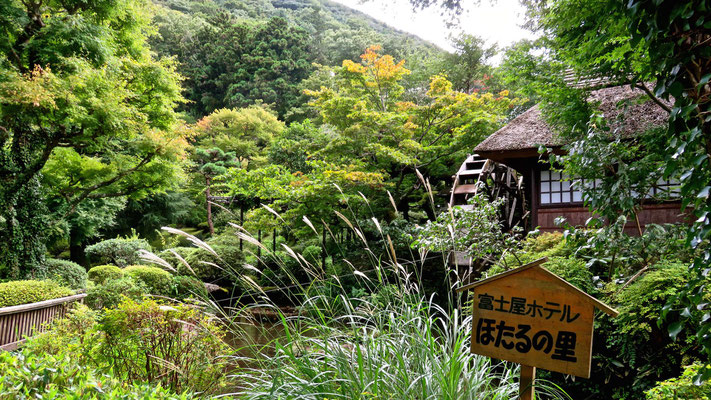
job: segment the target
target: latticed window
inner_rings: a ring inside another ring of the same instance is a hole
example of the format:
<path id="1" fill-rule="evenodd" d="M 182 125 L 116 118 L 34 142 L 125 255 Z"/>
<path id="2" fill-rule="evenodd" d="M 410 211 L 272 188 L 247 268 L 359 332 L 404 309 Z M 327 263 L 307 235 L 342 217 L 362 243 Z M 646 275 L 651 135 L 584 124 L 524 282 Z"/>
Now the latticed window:
<path id="1" fill-rule="evenodd" d="M 540 171 L 540 204 L 547 204 L 577 203 L 583 201 L 581 188 L 579 184 L 573 184 L 564 173 L 557 171 Z"/>
<path id="2" fill-rule="evenodd" d="M 564 172 L 545 170 L 540 172 L 540 205 L 583 203 L 583 197 L 582 189 L 590 190 L 598 187 L 601 183 L 600 179 L 592 180 L 570 179 Z M 666 180 L 660 179 L 655 186 L 651 188 L 647 194 L 646 198 L 665 199 L 676 198 L 680 197 L 679 185 L 679 181 L 674 179 Z"/>

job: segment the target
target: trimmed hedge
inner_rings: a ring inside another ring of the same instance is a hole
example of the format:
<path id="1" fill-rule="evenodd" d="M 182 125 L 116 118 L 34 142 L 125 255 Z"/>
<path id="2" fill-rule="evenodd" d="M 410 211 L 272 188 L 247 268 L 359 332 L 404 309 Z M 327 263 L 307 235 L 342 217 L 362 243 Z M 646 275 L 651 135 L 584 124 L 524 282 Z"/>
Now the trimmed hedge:
<path id="1" fill-rule="evenodd" d="M 62 286 L 68 287 L 72 289 L 86 289 L 88 274 L 85 268 L 78 264 L 67 260 L 55 259 L 46 259 L 45 262 L 46 278 L 54 281 L 58 283 Z"/>
<path id="2" fill-rule="evenodd" d="M 141 265 L 135 265 L 124 268 L 123 273 L 132 278 L 145 284 L 151 294 L 169 295 L 172 287 L 172 275 L 163 269 L 157 267 Z"/>
<path id="3" fill-rule="evenodd" d="M 105 284 L 107 281 L 122 278 L 125 272 L 120 268 L 113 265 L 102 265 L 91 268 L 88 272 L 88 278 L 93 282 L 98 285 Z"/>
<path id="4" fill-rule="evenodd" d="M 69 296 L 75 293 L 71 289 L 64 287 L 53 281 L 48 281 L 26 280 L 24 281 L 12 281 L 4 283 L 0 283 L 0 307 L 6 307 L 32 303 Z"/>

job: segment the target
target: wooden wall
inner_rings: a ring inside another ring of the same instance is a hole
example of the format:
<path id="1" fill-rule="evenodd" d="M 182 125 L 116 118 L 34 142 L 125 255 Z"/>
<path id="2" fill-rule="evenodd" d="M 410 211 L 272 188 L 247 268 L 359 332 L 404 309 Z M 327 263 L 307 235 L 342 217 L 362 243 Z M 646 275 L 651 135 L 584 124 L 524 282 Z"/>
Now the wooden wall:
<path id="1" fill-rule="evenodd" d="M 43 331 L 53 320 L 64 316 L 69 308 L 73 303 L 82 301 L 86 294 L 78 294 L 76 295 L 50 300 L 22 305 L 0 308 L 0 350 L 15 350 L 25 341 L 25 337 L 30 336 Z"/>
<path id="2" fill-rule="evenodd" d="M 584 226 L 586 220 L 592 216 L 586 207 L 575 206 L 563 207 L 557 206 L 555 207 L 539 207 L 537 210 L 537 223 L 542 232 L 561 231 L 562 229 L 556 226 L 554 222 L 557 217 L 565 217 L 568 223 L 574 226 Z M 643 227 L 650 223 L 660 224 L 669 223 L 682 223 L 686 221 L 685 215 L 681 212 L 681 205 L 677 202 L 667 203 L 646 205 L 639 214 L 640 223 Z M 625 227 L 625 232 L 629 234 L 637 234 L 638 230 L 634 221 L 630 221 Z"/>

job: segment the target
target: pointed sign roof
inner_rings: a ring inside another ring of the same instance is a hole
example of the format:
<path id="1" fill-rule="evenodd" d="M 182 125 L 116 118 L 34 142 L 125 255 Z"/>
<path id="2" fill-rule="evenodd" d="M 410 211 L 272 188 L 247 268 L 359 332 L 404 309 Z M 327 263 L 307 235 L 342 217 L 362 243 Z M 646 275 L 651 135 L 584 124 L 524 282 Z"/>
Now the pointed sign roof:
<path id="1" fill-rule="evenodd" d="M 461 292 L 510 276 L 514 275 L 529 269 L 535 268 L 548 275 L 571 292 L 581 297 L 587 302 L 591 303 L 594 307 L 599 309 L 611 316 L 616 317 L 619 313 L 618 311 L 586 293 L 571 284 L 562 278 L 542 267 L 542 264 L 549 260 L 545 257 L 525 265 L 490 277 L 464 286 L 458 289 L 457 292 Z"/>

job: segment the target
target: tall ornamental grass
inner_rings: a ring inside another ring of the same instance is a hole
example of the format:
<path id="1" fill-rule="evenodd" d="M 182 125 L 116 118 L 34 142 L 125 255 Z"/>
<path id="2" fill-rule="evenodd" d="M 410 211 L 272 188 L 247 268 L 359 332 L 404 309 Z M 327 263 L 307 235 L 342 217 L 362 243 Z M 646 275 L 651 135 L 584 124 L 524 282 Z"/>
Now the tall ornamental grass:
<path id="1" fill-rule="evenodd" d="M 335 211 L 363 244 L 363 250 L 372 263 L 369 275 L 345 260 L 352 268 L 351 274 L 373 295 L 353 297 L 340 286 L 338 276 L 329 276 L 320 265 L 314 265 L 284 244 L 282 252 L 296 261 L 311 279 L 309 283 L 299 282 L 278 255 L 239 226 L 235 226 L 239 237 L 261 250 L 262 257 L 284 267 L 284 272 L 292 281 L 285 293 L 288 297 L 300 299 L 302 306 L 298 316 L 286 316 L 269 299 L 266 292 L 247 273 L 253 276 L 261 274 L 259 269 L 249 265 L 239 266 L 221 265 L 234 279 L 253 291 L 250 297 L 262 299 L 260 304 L 243 305 L 233 309 L 224 309 L 204 298 L 206 304 L 222 317 L 237 343 L 242 343 L 241 356 L 234 356 L 235 371 L 231 376 L 234 390 L 225 395 L 243 399 L 312 399 L 317 400 L 348 399 L 457 400 L 476 399 L 483 400 L 514 399 L 518 397 L 518 366 L 472 354 L 470 350 L 471 319 L 469 310 L 462 312 L 462 303 L 466 298 L 455 298 L 448 292 L 450 306 L 446 310 L 425 296 L 418 283 L 424 256 L 418 261 L 407 261 L 397 257 L 391 238 L 384 234 L 378 221 L 373 219 L 385 248 L 377 250 L 367 240 L 360 225 Z M 251 307 L 271 308 L 280 320 L 275 328 L 281 332 L 267 345 L 255 343 L 245 328 L 254 329 L 253 322 L 244 323 Z M 569 399 L 560 389 L 539 380 L 536 387 L 538 399 Z M 184 236 L 196 246 L 220 258 L 208 244 L 193 236 L 168 227 L 169 232 Z M 444 277 L 452 288 L 460 285 L 455 271 Z M 306 217 L 303 221 L 319 234 Z M 284 286 L 283 282 L 274 282 L 274 286 Z"/>

